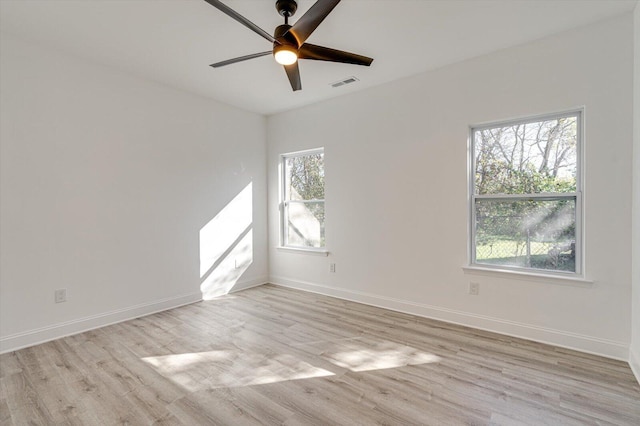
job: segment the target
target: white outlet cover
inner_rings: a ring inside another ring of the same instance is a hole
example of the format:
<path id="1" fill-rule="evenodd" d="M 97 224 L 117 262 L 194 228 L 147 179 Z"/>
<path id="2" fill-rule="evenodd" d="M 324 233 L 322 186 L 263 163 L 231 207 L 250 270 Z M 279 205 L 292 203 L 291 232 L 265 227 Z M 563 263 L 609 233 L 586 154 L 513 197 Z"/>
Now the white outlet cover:
<path id="1" fill-rule="evenodd" d="M 66 302 L 66 289 L 58 289 L 60 290 L 56 290 L 54 294 L 56 304 L 57 303 Z"/>

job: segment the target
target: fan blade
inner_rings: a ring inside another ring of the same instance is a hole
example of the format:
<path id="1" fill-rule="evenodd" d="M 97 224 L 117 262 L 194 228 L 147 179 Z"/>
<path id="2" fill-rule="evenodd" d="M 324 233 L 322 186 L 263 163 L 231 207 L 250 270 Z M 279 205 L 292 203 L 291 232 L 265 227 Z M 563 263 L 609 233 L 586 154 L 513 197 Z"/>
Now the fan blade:
<path id="1" fill-rule="evenodd" d="M 264 52 L 256 53 L 235 58 L 215 63 L 210 65 L 211 67 L 216 68 L 228 65 L 247 60 L 264 56 L 272 54 L 272 51 L 266 51 Z"/>
<path id="2" fill-rule="evenodd" d="M 341 0 L 319 0 L 287 31 L 295 36 L 299 46 L 301 46 L 311 34 L 320 24 L 340 1 Z"/>
<path id="3" fill-rule="evenodd" d="M 284 66 L 285 70 L 290 82 L 293 91 L 297 91 L 302 89 L 301 85 L 300 70 L 299 72 L 298 61 L 293 64 Z"/>
<path id="4" fill-rule="evenodd" d="M 225 4 L 218 0 L 203 0 L 242 24 L 253 31 L 266 39 L 271 42 L 276 42 L 275 38 L 271 35 L 253 23 L 243 16 L 239 14 Z"/>
<path id="5" fill-rule="evenodd" d="M 298 59 L 309 59 L 325 61 L 345 63 L 368 66 L 372 63 L 373 59 L 368 57 L 352 53 L 306 43 L 299 48 L 298 55 Z"/>

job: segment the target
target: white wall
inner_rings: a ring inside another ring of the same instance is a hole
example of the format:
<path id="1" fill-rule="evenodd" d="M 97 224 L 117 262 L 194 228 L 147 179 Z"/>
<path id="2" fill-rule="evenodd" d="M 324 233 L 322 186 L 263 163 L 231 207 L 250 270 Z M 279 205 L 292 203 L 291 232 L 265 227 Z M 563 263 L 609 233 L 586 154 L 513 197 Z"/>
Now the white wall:
<path id="1" fill-rule="evenodd" d="M 215 284 L 230 289 L 262 283 L 267 280 L 266 225 L 265 118 L 125 74 L 117 71 L 3 35 L 1 62 L 1 201 L 0 350 L 4 351 L 202 298 L 200 268 L 200 230 L 248 185 L 252 194 L 244 205 L 250 225 L 247 253 L 231 250 L 232 256 L 242 256 L 243 263 L 231 282 L 218 280 Z M 54 304 L 54 289 L 67 288 L 67 303 Z M 219 267 L 228 267 L 228 259 L 214 263 Z M 215 234 L 209 243 L 218 244 Z"/>
<path id="2" fill-rule="evenodd" d="M 305 108 L 273 116 L 268 119 L 269 224 L 270 282 L 332 295 L 628 360 L 630 336 L 631 259 L 632 95 L 632 19 L 629 15 L 485 56 Z M 565 110 L 585 106 L 586 142 L 586 274 L 593 284 L 561 284 L 540 279 L 520 279 L 509 276 L 467 275 L 461 268 L 467 261 L 467 137 L 470 124 Z M 279 251 L 278 246 L 278 153 L 325 146 L 326 180 L 326 233 L 329 258 Z M 467 295 L 469 282 L 480 282 L 480 296 Z M 336 262 L 336 273 L 329 273 L 329 262 Z"/>
<path id="3" fill-rule="evenodd" d="M 639 382 L 640 380 L 640 2 L 635 6 L 634 15 L 634 112 L 633 116 L 634 124 L 634 139 L 633 156 L 634 160 L 633 175 L 633 225 L 632 290 L 632 320 L 631 333 L 630 364 Z"/>

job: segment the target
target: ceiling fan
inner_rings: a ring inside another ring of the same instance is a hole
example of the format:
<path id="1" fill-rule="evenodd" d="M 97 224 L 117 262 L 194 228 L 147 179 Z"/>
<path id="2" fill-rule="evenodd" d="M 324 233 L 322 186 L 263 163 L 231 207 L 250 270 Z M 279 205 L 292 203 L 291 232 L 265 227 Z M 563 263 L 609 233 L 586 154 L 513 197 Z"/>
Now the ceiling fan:
<path id="1" fill-rule="evenodd" d="M 297 4 L 295 0 L 277 0 L 275 4 L 277 10 L 284 18 L 284 24 L 277 26 L 272 36 L 268 33 L 220 1 L 216 0 L 204 0 L 208 3 L 274 44 L 272 50 L 247 55 L 211 64 L 214 69 L 239 62 L 272 54 L 277 62 L 283 65 L 291 85 L 293 91 L 302 90 L 298 59 L 307 59 L 354 64 L 368 66 L 372 63 L 373 59 L 365 56 L 321 46 L 305 43 L 307 39 L 341 0 L 318 0 L 293 26 L 288 23 L 289 18 L 294 15 L 297 9 Z"/>

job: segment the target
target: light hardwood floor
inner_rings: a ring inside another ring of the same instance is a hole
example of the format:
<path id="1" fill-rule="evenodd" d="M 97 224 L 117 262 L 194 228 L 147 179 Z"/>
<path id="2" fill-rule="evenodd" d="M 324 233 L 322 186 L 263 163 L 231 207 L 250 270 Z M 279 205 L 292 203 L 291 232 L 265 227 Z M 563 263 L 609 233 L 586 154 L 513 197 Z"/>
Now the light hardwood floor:
<path id="1" fill-rule="evenodd" d="M 198 303 L 35 346 L 0 356 L 0 424 L 157 425 L 333 424 L 440 425 L 640 425 L 640 388 L 626 363 L 318 295 L 267 285 L 213 300 Z"/>

